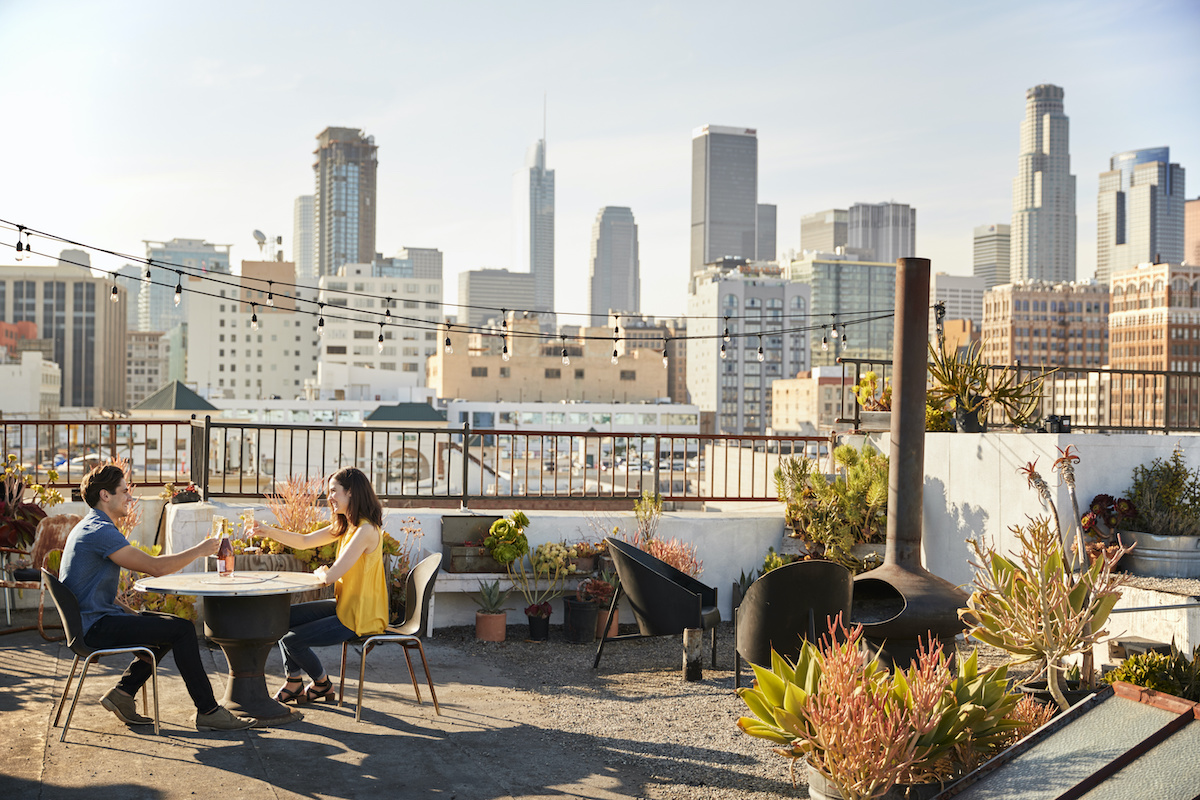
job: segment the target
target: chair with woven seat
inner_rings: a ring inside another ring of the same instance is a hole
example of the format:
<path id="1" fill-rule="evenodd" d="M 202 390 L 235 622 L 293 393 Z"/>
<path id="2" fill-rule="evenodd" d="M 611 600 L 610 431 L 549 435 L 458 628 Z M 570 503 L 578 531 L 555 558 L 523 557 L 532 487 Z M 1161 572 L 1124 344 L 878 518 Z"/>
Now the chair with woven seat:
<path id="1" fill-rule="evenodd" d="M 427 632 L 430 603 L 443 554 L 435 553 L 424 558 L 409 571 L 406 586 L 406 619 L 399 625 L 389 625 L 383 633 L 361 637 L 342 643 L 341 672 L 338 696 L 338 707 L 343 705 L 348 648 L 350 644 L 362 644 L 362 651 L 355 717 L 356 721 L 361 721 L 361 715 L 367 656 L 374 647 L 381 644 L 394 643 L 402 646 L 418 705 L 422 702 L 416 675 L 411 660 L 409 650 L 415 650 L 420 656 L 436 713 L 440 716 L 440 708 L 421 639 Z"/>
<path id="2" fill-rule="evenodd" d="M 74 660 L 59 702 L 53 726 L 58 725 L 65 701 L 81 659 L 83 660 L 83 667 L 59 741 L 64 741 L 90 665 L 101 657 L 120 654 L 146 654 L 152 665 L 152 684 L 154 700 L 154 733 L 159 734 L 159 698 L 157 688 L 157 660 L 152 650 L 146 646 L 132 646 L 97 649 L 88 646 L 83 642 L 84 634 L 78 602 L 73 592 L 48 570 L 42 569 L 42 578 L 58 611 L 66 636 L 66 644 L 74 652 Z M 144 684 L 142 685 L 143 705 L 145 712 L 149 711 Z"/>
<path id="3" fill-rule="evenodd" d="M 13 589 L 39 590 L 37 624 L 36 628 L 44 639 L 51 642 L 61 641 L 65 636 L 51 636 L 45 631 L 57 627 L 44 624 L 45 588 L 40 577 L 41 569 L 47 566 L 46 559 L 49 554 L 63 549 L 69 533 L 82 518 L 77 514 L 57 514 L 42 518 L 37 525 L 32 546 L 28 552 L 12 548 L 0 547 L 5 556 L 29 556 L 32 565 L 25 567 L 6 568 L 0 575 L 0 586 L 4 591 L 6 614 L 6 622 L 10 627 L 0 631 L 0 635 L 22 631 L 32 630 L 34 626 L 11 627 L 11 613 L 10 594 Z M 52 574 L 57 574 L 57 569 L 51 569 Z"/>
<path id="4" fill-rule="evenodd" d="M 849 624 L 853 593 L 853 576 L 847 568 L 833 561 L 795 561 L 767 572 L 752 583 L 734 614 L 735 632 L 735 688 L 740 687 L 741 659 L 770 669 L 772 649 L 792 662 L 798 657 L 804 641 L 816 643 L 821 635 L 829 630 L 830 621 L 840 614 L 843 624 Z"/>
<path id="5" fill-rule="evenodd" d="M 712 667 L 716 668 L 716 626 L 722 620 L 717 605 L 717 591 L 665 562 L 621 540 L 607 538 L 608 551 L 617 569 L 619 584 L 610 606 L 610 614 L 615 610 L 622 596 L 627 596 L 639 627 L 639 634 L 602 637 L 592 667 L 598 666 L 606 642 L 647 637 L 682 634 L 686 629 L 711 630 Z"/>

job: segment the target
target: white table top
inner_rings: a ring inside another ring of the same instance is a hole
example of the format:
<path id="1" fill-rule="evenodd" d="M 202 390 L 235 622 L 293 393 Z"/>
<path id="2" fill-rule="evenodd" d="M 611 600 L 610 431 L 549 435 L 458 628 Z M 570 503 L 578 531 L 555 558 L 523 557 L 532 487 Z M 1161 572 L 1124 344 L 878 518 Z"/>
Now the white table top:
<path id="1" fill-rule="evenodd" d="M 318 577 L 311 573 L 298 572 L 236 571 L 229 577 L 221 577 L 217 572 L 179 573 L 165 576 L 144 578 L 134 583 L 134 589 L 143 592 L 205 596 L 260 596 L 307 591 L 324 585 Z"/>

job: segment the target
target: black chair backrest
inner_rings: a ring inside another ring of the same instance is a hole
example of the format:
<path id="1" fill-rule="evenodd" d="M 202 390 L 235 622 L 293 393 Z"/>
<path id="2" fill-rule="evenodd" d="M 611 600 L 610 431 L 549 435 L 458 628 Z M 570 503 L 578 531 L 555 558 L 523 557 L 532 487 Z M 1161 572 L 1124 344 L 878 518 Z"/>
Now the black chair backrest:
<path id="1" fill-rule="evenodd" d="M 83 656 L 89 655 L 92 651 L 83 642 L 82 620 L 78 602 L 73 592 L 48 570 L 41 568 L 42 577 L 57 609 L 66 635 L 66 643 L 73 652 Z"/>
<path id="2" fill-rule="evenodd" d="M 410 570 L 406 585 L 406 617 L 403 623 L 395 629 L 402 634 L 424 637 L 427 631 L 430 602 L 442 559 L 442 553 L 435 553 L 423 559 Z"/>
<path id="3" fill-rule="evenodd" d="M 686 628 L 702 628 L 702 608 L 716 605 L 716 591 L 672 566 L 625 542 L 608 537 L 609 552 L 617 568 L 622 590 L 628 598 L 642 634 L 649 636 L 681 634 Z"/>
<path id="4" fill-rule="evenodd" d="M 770 571 L 752 583 L 737 610 L 736 647 L 741 656 L 751 663 L 767 667 L 771 665 L 771 649 L 792 660 L 798 656 L 804 639 L 815 642 L 829 630 L 829 621 L 840 613 L 844 624 L 849 625 L 854 583 L 850 571 L 841 565 L 827 561 L 802 561 L 788 564 Z"/>

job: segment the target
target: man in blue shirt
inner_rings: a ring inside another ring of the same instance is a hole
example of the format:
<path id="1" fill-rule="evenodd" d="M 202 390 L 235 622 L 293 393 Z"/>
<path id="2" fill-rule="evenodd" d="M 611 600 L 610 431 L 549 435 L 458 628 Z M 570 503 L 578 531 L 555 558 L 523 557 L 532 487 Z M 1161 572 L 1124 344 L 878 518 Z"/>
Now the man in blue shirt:
<path id="1" fill-rule="evenodd" d="M 197 710 L 195 723 L 198 730 L 239 730 L 253 726 L 255 719 L 238 717 L 217 703 L 201 660 L 193 622 L 177 617 L 159 613 L 135 614 L 116 603 L 120 568 L 156 576 L 174 573 L 198 558 L 216 553 L 219 541 L 210 538 L 178 554 L 153 556 L 129 544 L 114 523 L 127 517 L 132 499 L 122 469 L 112 464 L 94 468 L 81 482 L 81 492 L 91 511 L 72 529 L 65 546 L 60 569 L 62 583 L 73 592 L 80 606 L 85 645 L 96 649 L 134 645 L 148 645 L 159 659 L 173 651 L 176 664 Z M 151 676 L 152 666 L 139 657 L 131 663 L 116 686 L 104 695 L 100 703 L 127 725 L 153 724 L 153 719 L 136 713 L 135 694 Z"/>

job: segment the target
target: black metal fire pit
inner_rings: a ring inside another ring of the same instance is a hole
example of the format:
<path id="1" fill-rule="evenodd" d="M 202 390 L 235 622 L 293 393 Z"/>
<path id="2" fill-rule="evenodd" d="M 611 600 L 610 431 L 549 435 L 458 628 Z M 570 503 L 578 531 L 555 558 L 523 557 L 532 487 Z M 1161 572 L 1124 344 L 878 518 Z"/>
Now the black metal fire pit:
<path id="1" fill-rule="evenodd" d="M 921 555 L 930 260 L 917 258 L 898 259 L 896 283 L 896 305 L 891 433 L 890 440 L 887 539 L 884 563 L 880 567 L 860 575 L 855 579 L 852 621 L 863 624 L 866 640 L 896 665 L 907 667 L 922 640 L 933 636 L 944 641 L 965 630 L 957 615 L 958 608 L 966 606 L 967 594 L 923 568 Z"/>

